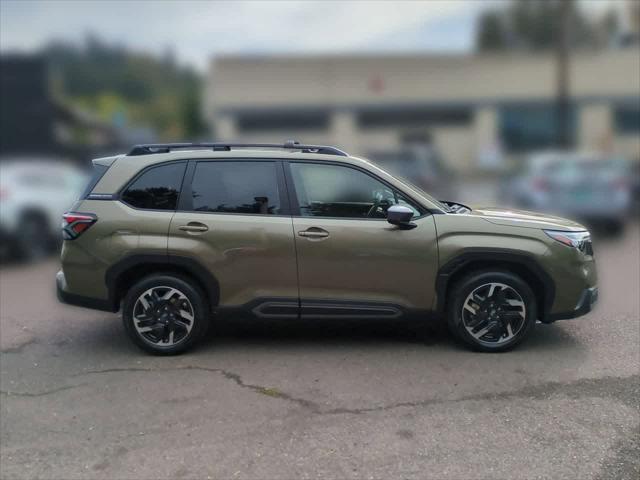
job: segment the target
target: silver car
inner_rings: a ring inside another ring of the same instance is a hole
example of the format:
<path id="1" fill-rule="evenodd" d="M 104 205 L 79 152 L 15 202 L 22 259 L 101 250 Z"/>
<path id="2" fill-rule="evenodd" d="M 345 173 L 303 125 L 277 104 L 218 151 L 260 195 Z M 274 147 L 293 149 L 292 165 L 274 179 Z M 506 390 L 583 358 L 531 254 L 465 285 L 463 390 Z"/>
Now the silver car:
<path id="1" fill-rule="evenodd" d="M 520 173 L 508 179 L 503 185 L 503 200 L 517 207 L 557 214 L 589 223 L 606 226 L 609 230 L 617 232 L 622 230 L 630 213 L 631 197 L 630 167 L 628 162 L 618 157 L 593 154 L 557 152 L 547 152 L 533 155 L 527 159 L 523 169 Z"/>

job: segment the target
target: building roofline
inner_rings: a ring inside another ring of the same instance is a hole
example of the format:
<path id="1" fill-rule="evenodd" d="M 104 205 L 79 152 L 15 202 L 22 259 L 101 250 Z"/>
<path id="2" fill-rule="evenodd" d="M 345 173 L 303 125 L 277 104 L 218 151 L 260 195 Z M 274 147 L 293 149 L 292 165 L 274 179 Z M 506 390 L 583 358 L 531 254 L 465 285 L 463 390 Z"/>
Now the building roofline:
<path id="1" fill-rule="evenodd" d="M 555 54 L 552 50 L 544 51 L 533 51 L 515 50 L 500 52 L 478 52 L 474 51 L 458 53 L 440 52 L 338 52 L 283 53 L 247 54 L 217 54 L 211 57 L 211 63 L 244 63 L 251 64 L 263 62 L 295 62 L 318 63 L 336 61 L 395 61 L 430 61 L 453 62 L 483 61 L 489 59 L 501 61 L 509 61 L 517 60 L 528 61 L 533 58 L 544 59 L 553 59 Z M 640 47 L 635 45 L 624 48 L 614 49 L 581 49 L 572 51 L 572 58 L 577 59 L 585 58 L 590 59 L 597 56 L 613 56 L 638 54 Z"/>
<path id="2" fill-rule="evenodd" d="M 243 114 L 264 114 L 274 112 L 292 114 L 303 112 L 325 113 L 338 111 L 353 112 L 398 111 L 441 108 L 445 109 L 490 107 L 525 106 L 534 106 L 553 102 L 555 98 L 550 95 L 533 98 L 529 97 L 467 99 L 418 102 L 414 101 L 379 101 L 326 104 L 305 103 L 285 105 L 278 103 L 255 106 L 238 105 L 230 106 L 221 105 L 215 109 L 216 114 L 228 115 Z M 582 105 L 592 103 L 600 103 L 605 102 L 620 105 L 634 104 L 640 101 L 640 95 L 576 95 L 570 97 L 570 101 Z"/>

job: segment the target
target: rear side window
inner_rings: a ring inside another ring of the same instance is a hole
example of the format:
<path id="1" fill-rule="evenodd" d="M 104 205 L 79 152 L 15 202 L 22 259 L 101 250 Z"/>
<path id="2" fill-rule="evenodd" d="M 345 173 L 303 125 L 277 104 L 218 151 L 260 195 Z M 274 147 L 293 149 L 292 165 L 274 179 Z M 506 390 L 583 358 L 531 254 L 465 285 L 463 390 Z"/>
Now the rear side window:
<path id="1" fill-rule="evenodd" d="M 124 202 L 135 208 L 143 209 L 166 210 L 175 210 L 176 208 L 182 182 L 186 165 L 186 162 L 181 162 L 154 167 L 147 170 L 129 185 L 121 197 Z"/>
<path id="2" fill-rule="evenodd" d="M 86 198 L 92 191 L 102 177 L 109 168 L 108 166 L 98 164 L 94 164 L 92 171 L 91 176 L 84 190 L 80 196 L 81 200 L 82 199 Z"/>
<path id="3" fill-rule="evenodd" d="M 197 163 L 192 183 L 192 195 L 193 209 L 197 211 L 249 214 L 278 214 L 281 208 L 277 181 L 276 162 L 248 162 L 212 161 Z"/>

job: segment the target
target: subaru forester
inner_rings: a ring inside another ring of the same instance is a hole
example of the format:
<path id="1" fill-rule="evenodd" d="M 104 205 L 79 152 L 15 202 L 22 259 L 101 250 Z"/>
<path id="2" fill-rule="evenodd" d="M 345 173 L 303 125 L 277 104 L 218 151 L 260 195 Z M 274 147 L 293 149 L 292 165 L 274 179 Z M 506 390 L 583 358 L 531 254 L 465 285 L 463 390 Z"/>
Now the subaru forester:
<path id="1" fill-rule="evenodd" d="M 422 190 L 392 176 L 371 163 L 333 147 L 305 145 L 290 141 L 283 144 L 156 144 L 135 146 L 128 154 L 93 160 L 94 174 L 85 194 L 63 218 L 62 270 L 56 274 L 58 297 L 64 303 L 112 312 L 121 311 L 125 330 L 134 343 L 154 354 L 174 354 L 185 351 L 202 338 L 210 322 L 223 313 L 246 312 L 260 319 L 277 318 L 303 319 L 364 318 L 396 319 L 404 316 L 444 318 L 454 336 L 472 349 L 495 352 L 509 350 L 529 336 L 536 323 L 577 317 L 590 311 L 598 296 L 596 270 L 590 234 L 583 226 L 568 220 L 533 213 L 492 208 L 474 208 L 436 200 Z"/>

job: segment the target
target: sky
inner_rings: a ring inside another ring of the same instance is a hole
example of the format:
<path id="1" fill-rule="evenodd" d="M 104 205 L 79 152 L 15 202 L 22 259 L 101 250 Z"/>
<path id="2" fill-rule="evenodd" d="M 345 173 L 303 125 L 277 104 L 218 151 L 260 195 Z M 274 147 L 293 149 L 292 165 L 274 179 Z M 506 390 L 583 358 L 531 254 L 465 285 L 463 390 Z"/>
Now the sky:
<path id="1" fill-rule="evenodd" d="M 385 51 L 434 51 L 463 52 L 471 50 L 475 35 L 475 22 L 481 11 L 505 0 L 354 1 L 244 1 L 110 0 L 0 0 L 0 51 L 35 51 L 53 39 L 79 41 L 89 33 L 95 34 L 102 39 L 138 50 L 161 54 L 171 49 L 179 62 L 205 70 L 212 56 L 224 54 L 315 53 L 376 52 Z M 581 0 L 587 7 L 595 10 L 600 9 L 617 0 Z"/>

